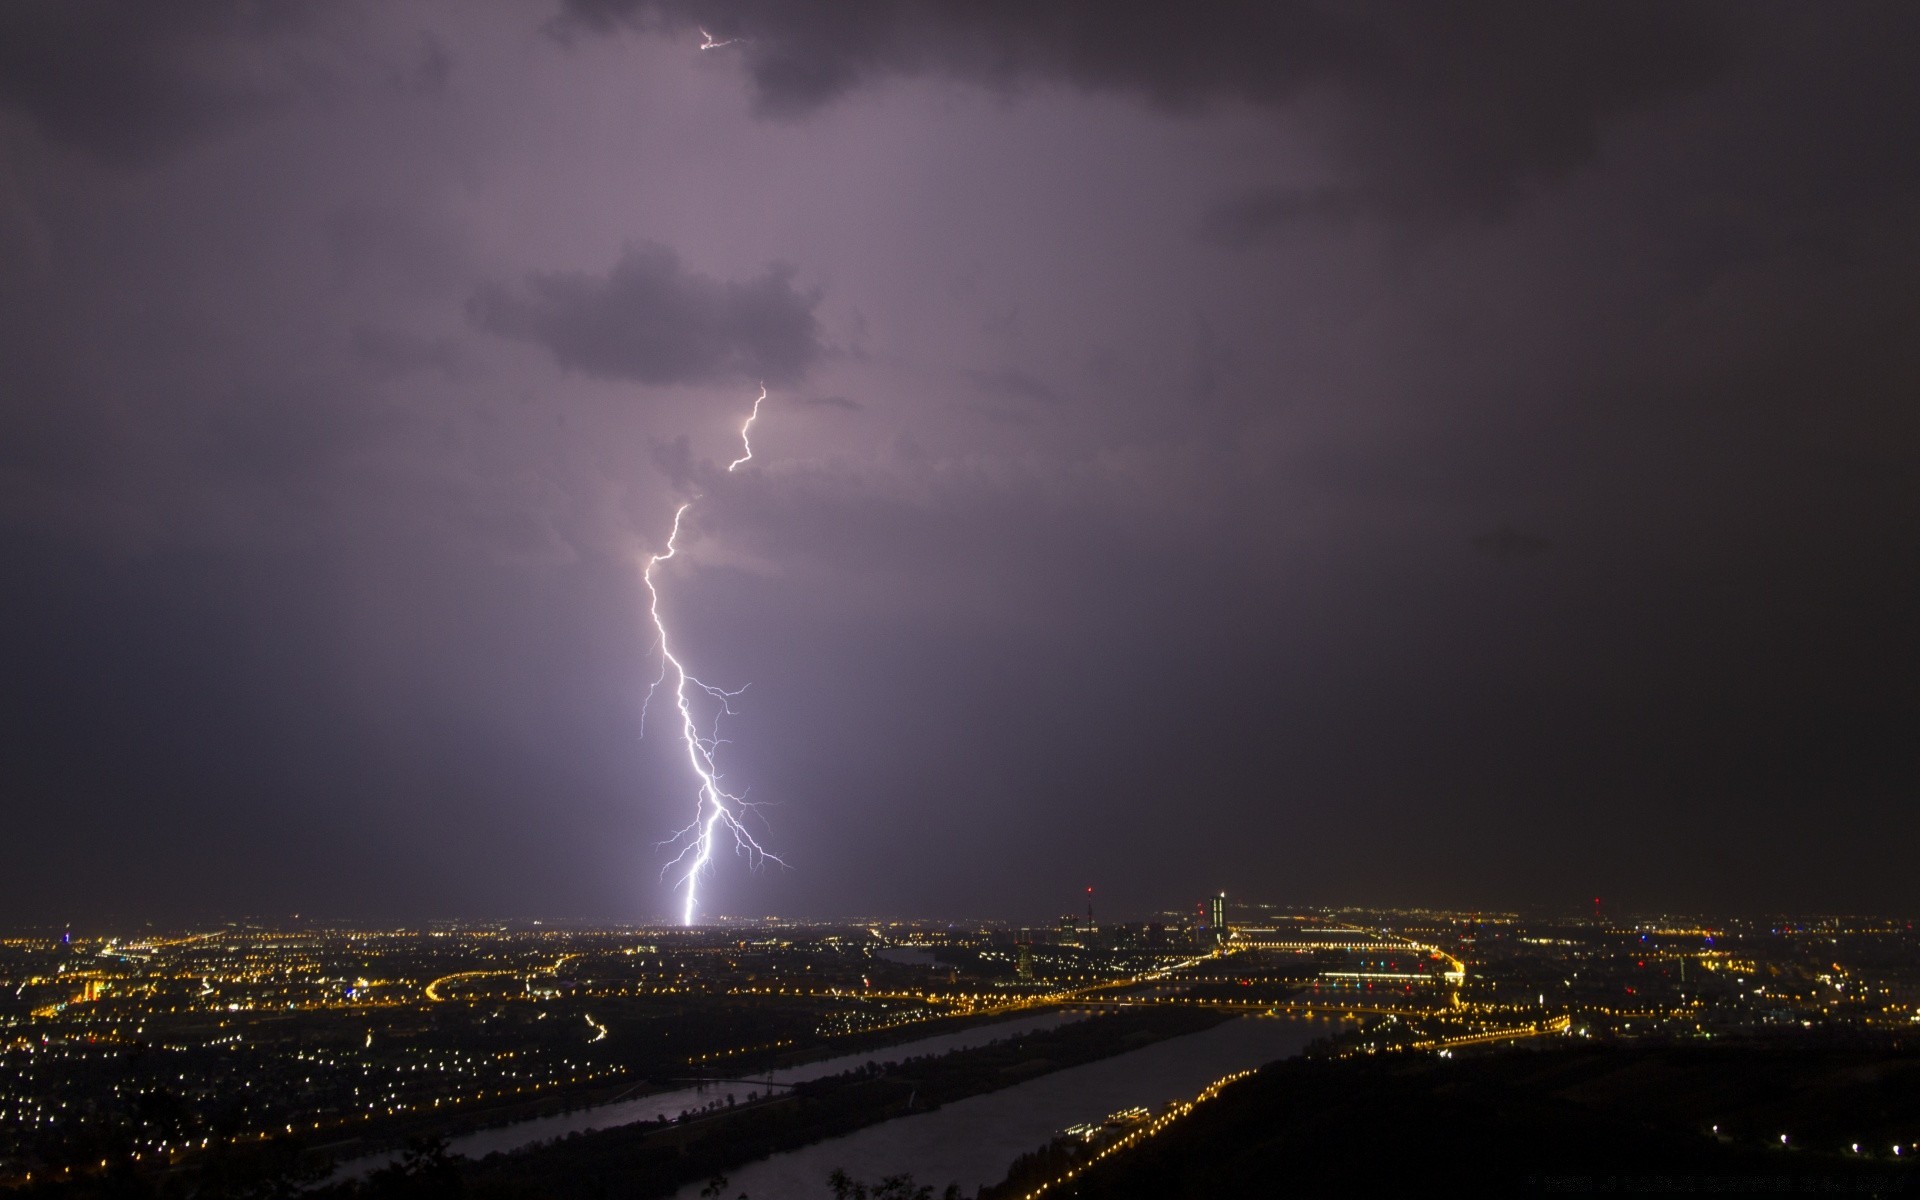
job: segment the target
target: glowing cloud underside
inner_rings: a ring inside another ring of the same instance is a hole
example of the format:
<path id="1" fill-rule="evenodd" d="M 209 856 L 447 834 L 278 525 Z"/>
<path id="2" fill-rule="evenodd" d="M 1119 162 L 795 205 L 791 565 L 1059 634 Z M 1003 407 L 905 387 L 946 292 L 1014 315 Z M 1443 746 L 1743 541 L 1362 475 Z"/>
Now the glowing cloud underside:
<path id="1" fill-rule="evenodd" d="M 698 914 L 698 883 L 710 866 L 718 838 L 731 836 L 735 850 L 755 865 L 767 859 L 780 864 L 781 859 L 762 848 L 740 820 L 749 803 L 724 789 L 716 762 L 721 718 L 731 714 L 730 702 L 745 688 L 729 691 L 709 685 L 690 673 L 674 650 L 661 610 L 655 568 L 677 555 L 681 523 L 693 502 L 688 500 L 676 509 L 665 551 L 648 557 L 642 574 L 649 597 L 649 610 L 662 660 L 661 672 L 648 693 L 648 705 L 663 686 L 671 695 L 679 720 L 679 733 L 698 786 L 694 819 L 664 843 L 681 849 L 662 871 L 682 870 L 677 886 L 685 887 L 682 923 L 692 925 Z M 748 434 L 767 395 L 764 384 L 741 431 L 743 454 L 729 465 L 728 472 L 753 459 Z"/>

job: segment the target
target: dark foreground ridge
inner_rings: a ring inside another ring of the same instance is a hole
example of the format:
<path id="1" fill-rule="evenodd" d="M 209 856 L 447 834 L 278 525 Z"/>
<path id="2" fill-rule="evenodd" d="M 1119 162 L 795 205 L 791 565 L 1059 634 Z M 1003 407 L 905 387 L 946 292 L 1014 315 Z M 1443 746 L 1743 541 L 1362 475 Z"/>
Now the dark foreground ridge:
<path id="1" fill-rule="evenodd" d="M 1920 1053 L 1851 1049 L 1587 1046 L 1567 1049 L 1497 1051 L 1448 1060 L 1436 1056 L 1284 1060 L 1238 1083 L 1156 1138 L 1042 1194 L 1086 1200 L 1217 1200 L 1222 1197 L 1418 1194 L 1503 1195 L 1638 1193 L 1920 1195 L 1920 1173 L 1891 1148 L 1920 1136 Z M 988 1194 L 996 1198 L 1023 1196 L 1066 1164 L 1056 1152 L 1027 1159 L 1024 1172 Z"/>

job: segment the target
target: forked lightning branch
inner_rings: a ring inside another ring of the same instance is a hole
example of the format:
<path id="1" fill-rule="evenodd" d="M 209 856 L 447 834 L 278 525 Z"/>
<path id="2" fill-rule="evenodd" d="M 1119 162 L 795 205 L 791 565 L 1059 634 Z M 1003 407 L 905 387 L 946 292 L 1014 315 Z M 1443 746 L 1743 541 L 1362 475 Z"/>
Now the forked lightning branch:
<path id="1" fill-rule="evenodd" d="M 727 690 L 708 684 L 690 672 L 676 651 L 662 612 L 656 569 L 677 555 L 682 522 L 694 502 L 689 500 L 676 508 L 664 552 L 648 556 L 643 572 L 662 670 L 652 685 L 642 714 L 643 730 L 647 707 L 663 688 L 670 694 L 679 723 L 678 730 L 696 786 L 694 818 L 663 844 L 680 848 L 662 872 L 681 871 L 677 886 L 684 889 L 682 923 L 692 926 L 699 915 L 698 890 L 701 878 L 710 869 L 717 842 L 731 837 L 734 849 L 754 864 L 782 861 L 762 847 L 742 822 L 748 803 L 724 787 L 717 763 L 721 721 L 732 713 L 731 702 L 745 689 Z M 741 430 L 742 454 L 726 468 L 730 473 L 753 459 L 749 434 L 767 394 L 764 384 Z"/>

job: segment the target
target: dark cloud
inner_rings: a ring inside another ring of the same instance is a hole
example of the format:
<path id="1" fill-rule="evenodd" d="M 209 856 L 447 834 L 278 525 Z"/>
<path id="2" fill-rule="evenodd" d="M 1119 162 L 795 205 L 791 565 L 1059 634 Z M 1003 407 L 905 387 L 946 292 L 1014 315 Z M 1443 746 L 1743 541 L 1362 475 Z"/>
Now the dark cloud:
<path id="1" fill-rule="evenodd" d="M 357 324 L 351 330 L 352 345 L 357 355 L 376 370 L 385 373 L 402 373 L 429 368 L 452 371 L 458 361 L 458 349 L 450 338 L 425 336 L 377 325 Z"/>
<path id="2" fill-rule="evenodd" d="M 396 72 L 391 76 L 393 86 L 404 93 L 420 96 L 437 96 L 445 91 L 453 71 L 454 62 L 443 42 L 429 33 L 422 33 L 413 60 L 405 69 Z"/>
<path id="3" fill-rule="evenodd" d="M 1630 108 L 1702 83 L 1723 60 L 1726 40 L 1715 23 L 1738 19 L 1740 10 L 1644 2 L 1548 7 L 1519 0 L 1441 6 L 1416 2 L 1339 6 L 1299 0 L 1230 0 L 1178 6 L 1092 1 L 1037 5 L 1017 3 L 750 0 L 719 12 L 700 0 L 565 0 L 562 25 L 604 32 L 627 26 L 689 34 L 702 27 L 734 39 L 751 76 L 756 110 L 769 117 L 802 117 L 864 86 L 901 76 L 945 75 L 1004 89 L 1039 80 L 1135 95 L 1167 109 L 1192 112 L 1226 100 L 1271 107 L 1330 96 L 1340 131 L 1329 148 L 1383 204 L 1404 209 L 1432 203 L 1498 211 L 1533 181 L 1563 173 L 1593 153 L 1603 121 Z"/>
<path id="4" fill-rule="evenodd" d="M 1046 405 L 1058 405 L 1064 398 L 1053 387 L 1032 375 L 1014 368 L 1000 368 L 992 370 L 970 369 L 963 371 L 963 375 L 978 392 L 994 398 Z"/>
<path id="5" fill-rule="evenodd" d="M 284 106 L 294 92 L 288 36 L 303 31 L 309 19 L 297 6 L 249 3 L 245 0 L 184 0 L 180 3 L 151 4 L 133 0 L 21 0 L 0 6 L 0 103 L 24 113 L 49 137 L 118 164 L 145 164 L 242 120 Z"/>
<path id="6" fill-rule="evenodd" d="M 845 395 L 832 394 L 826 395 L 797 396 L 792 402 L 812 407 L 831 408 L 854 412 L 863 411 L 865 406 Z"/>
<path id="7" fill-rule="evenodd" d="M 1479 552 L 1491 558 L 1501 561 L 1521 561 L 1537 557 L 1551 548 L 1551 542 L 1544 538 L 1506 526 L 1501 526 L 1489 532 L 1472 538 L 1472 545 Z"/>
<path id="8" fill-rule="evenodd" d="M 1204 240 L 1232 248 L 1241 248 L 1283 232 L 1303 227 L 1346 226 L 1369 209 L 1365 197 L 1353 189 L 1328 187 L 1312 189 L 1265 189 L 1213 206 L 1204 217 L 1200 231 Z"/>
<path id="9" fill-rule="evenodd" d="M 645 0 L 567 0 L 564 21 L 604 33 L 625 24 L 679 31 L 704 27 L 737 39 L 751 70 L 759 111 L 772 116 L 801 116 L 859 87 L 897 75 L 948 74 L 1008 87 L 1029 78 L 1063 78 L 1080 85 L 1140 92 L 1167 106 L 1194 105 L 1221 95 L 1240 95 L 1267 102 L 1294 94 L 1304 82 L 1335 63 L 1364 61 L 1376 53 L 1362 24 L 1302 3 L 1199 5 L 1177 11 L 1146 5 L 1079 3 L 1033 7 L 1012 3 L 974 4 L 936 1 L 902 5 L 866 0 L 850 3 L 744 4 L 719 14 L 707 6 Z"/>
<path id="10" fill-rule="evenodd" d="M 438 223 L 425 223 L 418 212 L 390 205 L 349 204 L 330 209 L 318 219 L 318 228 L 334 273 L 342 282 L 403 287 L 410 291 L 433 291 L 465 277 L 463 256 L 457 235 Z"/>
<path id="11" fill-rule="evenodd" d="M 484 287 L 471 300 L 468 313 L 479 326 L 493 333 L 541 343 L 564 368 L 603 378 L 624 378 L 652 384 L 680 384 L 743 378 L 785 383 L 801 376 L 823 351 L 814 310 L 821 296 L 794 287 L 795 269 L 777 263 L 749 282 L 720 281 L 684 269 L 674 251 L 653 242 L 629 246 L 606 277 L 575 273 L 535 274 L 518 288 Z"/>
<path id="12" fill-rule="evenodd" d="M 695 458 L 690 439 L 683 435 L 671 439 L 659 441 L 653 445 L 650 457 L 654 465 L 676 490 L 684 493 L 693 487 L 700 474 L 702 466 Z"/>

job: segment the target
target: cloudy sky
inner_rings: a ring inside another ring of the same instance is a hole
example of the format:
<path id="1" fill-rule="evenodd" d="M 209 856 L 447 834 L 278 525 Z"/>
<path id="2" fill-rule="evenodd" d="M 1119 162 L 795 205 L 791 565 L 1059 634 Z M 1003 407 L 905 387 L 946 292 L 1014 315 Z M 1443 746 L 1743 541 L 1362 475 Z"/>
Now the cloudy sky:
<path id="1" fill-rule="evenodd" d="M 0 911 L 29 920 L 260 913 L 645 918 L 678 910 L 662 846 L 695 802 L 683 748 L 641 709 L 659 666 L 639 571 L 689 500 L 679 555 L 659 570 L 663 609 L 690 668 L 741 694 L 719 761 L 786 870 L 722 856 L 705 893 L 710 914 L 1051 916 L 1091 883 L 1114 916 L 1188 904 L 1205 888 L 1298 903 L 1850 909 L 1914 906 L 1920 679 L 1920 11 L 1909 4 L 978 3 L 971 0 L 538 0 L 335 4 L 18 0 L 0 9 L 0 793 L 7 831 Z M 725 471 L 762 380 L 752 463 Z"/>

